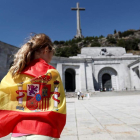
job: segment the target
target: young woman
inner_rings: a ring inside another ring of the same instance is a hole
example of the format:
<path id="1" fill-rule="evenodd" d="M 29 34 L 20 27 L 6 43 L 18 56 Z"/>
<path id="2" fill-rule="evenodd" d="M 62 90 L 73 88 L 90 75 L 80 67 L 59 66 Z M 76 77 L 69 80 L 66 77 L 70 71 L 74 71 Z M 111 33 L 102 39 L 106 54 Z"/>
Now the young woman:
<path id="1" fill-rule="evenodd" d="M 32 140 L 30 139 L 39 140 L 58 140 L 65 125 L 66 119 L 66 105 L 65 94 L 62 81 L 60 76 L 57 70 L 53 66 L 49 65 L 52 59 L 54 52 L 54 50 L 52 42 L 48 36 L 44 34 L 35 34 L 28 42 L 23 45 L 15 55 L 14 62 L 8 73 L 1 82 L 0 87 L 0 137 L 5 136 L 12 132 L 11 140 Z"/>

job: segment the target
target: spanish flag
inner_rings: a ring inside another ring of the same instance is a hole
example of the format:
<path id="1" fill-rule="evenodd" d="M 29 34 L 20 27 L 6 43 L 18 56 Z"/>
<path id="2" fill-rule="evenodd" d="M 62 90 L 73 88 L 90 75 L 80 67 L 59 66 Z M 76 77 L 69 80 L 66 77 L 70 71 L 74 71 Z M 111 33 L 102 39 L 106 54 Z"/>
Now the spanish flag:
<path id="1" fill-rule="evenodd" d="M 11 133 L 17 133 L 36 134 L 48 136 L 56 138 L 60 138 L 60 135 L 65 125 L 66 121 L 66 101 L 64 89 L 62 81 L 58 71 L 52 66 L 45 62 L 43 59 L 39 58 L 32 61 L 23 71 L 19 76 L 13 79 L 9 71 L 6 76 L 2 80 L 0 86 L 0 138 L 5 136 Z"/>

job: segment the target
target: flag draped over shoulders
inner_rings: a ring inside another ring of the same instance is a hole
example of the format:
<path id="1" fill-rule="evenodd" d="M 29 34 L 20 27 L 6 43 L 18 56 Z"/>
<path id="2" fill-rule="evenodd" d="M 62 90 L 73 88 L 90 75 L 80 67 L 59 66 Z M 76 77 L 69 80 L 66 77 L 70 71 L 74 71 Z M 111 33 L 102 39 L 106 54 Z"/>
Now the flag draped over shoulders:
<path id="1" fill-rule="evenodd" d="M 42 59 L 34 59 L 23 71 L 19 76 L 13 79 L 9 71 L 6 76 L 2 80 L 0 86 L 0 137 L 4 137 L 10 133 L 17 133 L 36 134 L 50 136 L 55 138 L 59 138 L 62 131 L 65 125 L 66 121 L 66 102 L 64 89 L 62 81 L 58 71 L 52 66 L 48 64 Z"/>

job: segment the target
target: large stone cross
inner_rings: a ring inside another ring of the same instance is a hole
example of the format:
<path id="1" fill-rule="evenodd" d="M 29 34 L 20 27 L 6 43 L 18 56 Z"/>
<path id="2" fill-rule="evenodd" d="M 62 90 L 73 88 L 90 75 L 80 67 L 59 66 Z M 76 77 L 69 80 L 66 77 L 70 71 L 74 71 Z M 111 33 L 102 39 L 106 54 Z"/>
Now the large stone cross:
<path id="1" fill-rule="evenodd" d="M 77 3 L 77 7 L 75 8 L 71 8 L 71 10 L 77 10 L 77 35 L 74 37 L 79 38 L 79 37 L 82 38 L 83 37 L 82 34 L 80 22 L 80 12 L 78 11 L 83 10 L 85 10 L 85 8 L 81 8 L 79 7 L 79 3 Z"/>

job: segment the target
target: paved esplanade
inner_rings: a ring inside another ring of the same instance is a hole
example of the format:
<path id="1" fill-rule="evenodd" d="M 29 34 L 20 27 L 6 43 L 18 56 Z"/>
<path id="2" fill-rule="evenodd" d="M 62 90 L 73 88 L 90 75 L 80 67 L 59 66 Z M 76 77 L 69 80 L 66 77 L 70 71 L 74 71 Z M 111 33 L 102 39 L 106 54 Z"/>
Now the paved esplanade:
<path id="1" fill-rule="evenodd" d="M 87 100 L 86 97 L 82 100 L 78 100 L 73 98 L 67 98 L 67 123 L 64 130 L 62 134 L 62 138 L 59 140 L 140 140 L 140 92 L 135 94 L 134 92 L 130 93 L 127 96 L 124 92 L 122 96 L 119 91 L 119 94 L 115 93 L 115 96 L 109 95 L 109 93 L 98 93 L 100 94 L 98 97 L 96 96 L 90 98 L 90 100 Z M 108 96 L 101 96 L 101 94 L 105 94 Z"/>
<path id="2" fill-rule="evenodd" d="M 135 92 L 124 93 L 118 92 L 120 93 L 107 93 L 101 92 L 103 93 L 95 93 L 98 95 L 95 95 L 88 100 L 87 100 L 85 96 L 84 100 L 77 100 L 77 98 L 67 98 L 67 122 L 62 134 L 60 140 L 140 140 L 140 92 L 133 93 Z M 10 140 L 10 135 L 6 136 L 8 137 L 2 138 L 0 140 Z M 106 95 L 104 96 L 101 95 Z"/>
<path id="3" fill-rule="evenodd" d="M 80 10 L 85 10 L 85 8 L 81 8 L 79 7 L 79 3 L 77 3 L 77 7 L 75 8 L 71 8 L 71 10 L 77 10 L 77 35 L 74 37 L 78 37 L 76 38 L 81 37 L 79 38 L 83 37 L 82 34 L 80 20 Z"/>

